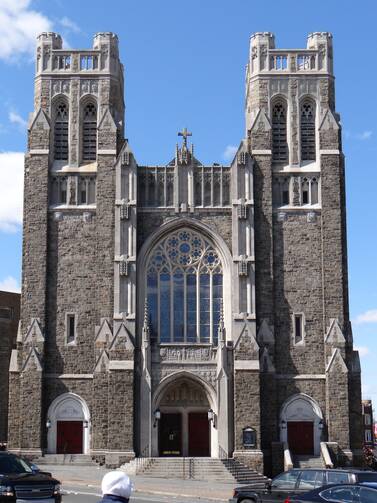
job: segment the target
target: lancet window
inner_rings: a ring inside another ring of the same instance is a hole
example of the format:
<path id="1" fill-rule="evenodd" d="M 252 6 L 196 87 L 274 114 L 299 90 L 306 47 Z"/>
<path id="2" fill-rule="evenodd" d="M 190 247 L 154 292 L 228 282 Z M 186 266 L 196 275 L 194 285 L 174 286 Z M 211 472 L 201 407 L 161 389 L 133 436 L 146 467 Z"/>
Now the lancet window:
<path id="1" fill-rule="evenodd" d="M 162 343 L 212 343 L 217 344 L 218 330 L 223 292 L 223 273 L 221 261 L 214 247 L 206 238 L 190 229 L 184 228 L 170 234 L 156 245 L 150 257 L 146 272 L 146 283 L 151 337 Z"/>
<path id="2" fill-rule="evenodd" d="M 284 162 L 288 161 L 287 127 L 287 120 L 286 105 L 283 100 L 279 100 L 273 105 L 272 112 L 272 152 L 273 160 L 276 161 Z"/>
<path id="3" fill-rule="evenodd" d="M 314 103 L 310 100 L 305 100 L 301 106 L 301 122 L 300 126 L 301 154 L 301 161 L 314 161 L 316 157 L 315 124 L 315 112 Z"/>
<path id="4" fill-rule="evenodd" d="M 83 110 L 82 142 L 82 157 L 83 161 L 91 161 L 96 160 L 97 148 L 97 106 L 92 102 L 88 102 L 85 106 Z"/>
<path id="5" fill-rule="evenodd" d="M 58 103 L 55 109 L 54 137 L 54 160 L 68 160 L 68 122 L 69 114 L 68 107 L 66 103 L 62 101 Z"/>

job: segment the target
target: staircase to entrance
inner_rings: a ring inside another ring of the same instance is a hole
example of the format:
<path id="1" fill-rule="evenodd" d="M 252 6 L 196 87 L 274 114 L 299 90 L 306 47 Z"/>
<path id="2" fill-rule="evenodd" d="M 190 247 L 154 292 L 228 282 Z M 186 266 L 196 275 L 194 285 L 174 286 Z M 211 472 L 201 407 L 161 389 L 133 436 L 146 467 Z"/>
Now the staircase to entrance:
<path id="1" fill-rule="evenodd" d="M 294 468 L 315 468 L 322 469 L 325 467 L 323 462 L 321 456 L 306 455 L 292 455 Z"/>
<path id="2" fill-rule="evenodd" d="M 270 479 L 249 468 L 233 458 L 223 459 L 204 457 L 160 457 L 158 458 L 137 458 L 128 463 L 122 465 L 121 469 L 130 475 L 141 475 L 147 477 L 188 479 L 196 480 L 219 481 L 233 483 L 246 483 L 255 485 L 257 487 L 265 487 L 266 482 Z"/>

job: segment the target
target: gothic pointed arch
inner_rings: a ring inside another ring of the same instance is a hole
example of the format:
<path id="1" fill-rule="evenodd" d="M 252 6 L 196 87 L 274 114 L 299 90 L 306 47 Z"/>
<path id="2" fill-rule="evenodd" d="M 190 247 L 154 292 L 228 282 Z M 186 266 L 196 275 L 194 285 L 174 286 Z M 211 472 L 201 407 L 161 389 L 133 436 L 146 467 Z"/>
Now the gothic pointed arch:
<path id="1" fill-rule="evenodd" d="M 273 99 L 271 107 L 272 138 L 272 160 L 278 162 L 288 162 L 288 153 L 287 130 L 287 102 L 284 97 L 278 96 Z"/>
<path id="2" fill-rule="evenodd" d="M 211 343 L 216 344 L 222 299 L 229 296 L 229 302 L 223 302 L 230 307 L 230 254 L 226 244 L 206 226 L 191 219 L 180 219 L 163 226 L 146 241 L 140 251 L 138 263 L 139 279 L 138 277 L 139 307 L 143 305 L 144 298 L 148 299 L 150 337 L 162 343 L 177 342 L 200 343 Z M 139 311 L 138 316 L 142 319 L 143 313 Z"/>
<path id="3" fill-rule="evenodd" d="M 53 128 L 53 144 L 54 160 L 59 161 L 68 161 L 69 143 L 69 106 L 67 98 L 63 95 L 60 95 L 54 99 L 52 106 Z"/>
<path id="4" fill-rule="evenodd" d="M 300 102 L 300 143 L 301 161 L 315 161 L 316 159 L 316 102 L 310 97 L 304 97 Z"/>
<path id="5" fill-rule="evenodd" d="M 94 97 L 89 95 L 84 98 L 81 102 L 81 158 L 83 162 L 90 162 L 96 160 L 97 152 L 97 133 L 98 111 L 97 101 Z"/>

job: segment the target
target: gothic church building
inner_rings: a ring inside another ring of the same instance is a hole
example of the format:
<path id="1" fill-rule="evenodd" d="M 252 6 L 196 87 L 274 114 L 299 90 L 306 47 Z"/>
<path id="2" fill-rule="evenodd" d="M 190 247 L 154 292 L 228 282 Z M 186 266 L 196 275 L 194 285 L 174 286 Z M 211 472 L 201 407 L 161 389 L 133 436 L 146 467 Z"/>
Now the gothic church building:
<path id="1" fill-rule="evenodd" d="M 165 165 L 141 166 L 124 135 L 124 84 L 116 34 L 96 33 L 92 50 L 63 49 L 60 35 L 42 32 L 37 42 L 34 113 L 30 122 L 25 167 L 22 305 L 16 348 L 12 353 L 9 375 L 9 450 L 36 456 L 46 453 L 83 453 L 116 465 L 136 457 L 183 456 L 233 457 L 258 470 L 282 469 L 284 448 L 294 454 L 323 455 L 324 445 L 344 461 L 356 463 L 361 449 L 360 367 L 358 354 L 353 348 L 348 301 L 344 162 L 339 117 L 335 110 L 332 35 L 324 32 L 309 34 L 305 50 L 276 49 L 272 33 L 255 33 L 251 38 L 246 77 L 246 132 L 230 165 L 204 165 L 196 158 L 188 130 L 183 130 L 173 159 Z"/>

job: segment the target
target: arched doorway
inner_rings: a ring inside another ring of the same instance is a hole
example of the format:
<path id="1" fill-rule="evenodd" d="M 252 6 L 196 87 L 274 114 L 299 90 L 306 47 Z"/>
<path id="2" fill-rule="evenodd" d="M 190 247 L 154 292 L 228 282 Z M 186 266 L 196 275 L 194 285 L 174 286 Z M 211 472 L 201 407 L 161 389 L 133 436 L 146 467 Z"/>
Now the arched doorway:
<path id="1" fill-rule="evenodd" d="M 320 446 L 323 424 L 323 416 L 320 408 L 317 402 L 310 397 L 304 394 L 298 394 L 289 398 L 282 406 L 280 417 L 280 437 L 282 442 L 287 442 L 291 453 L 295 455 L 320 455 Z"/>
<path id="2" fill-rule="evenodd" d="M 213 431 L 213 425 L 208 419 L 208 412 L 211 408 L 210 400 L 204 387 L 196 381 L 188 377 L 181 377 L 167 384 L 159 395 L 156 405 L 161 414 L 158 422 L 157 443 L 157 451 L 159 456 L 179 456 L 200 457 L 211 456 L 211 447 Z"/>
<path id="3" fill-rule="evenodd" d="M 66 393 L 56 398 L 49 407 L 47 418 L 48 433 L 47 437 L 48 441 L 48 453 L 67 454 L 84 454 L 89 452 L 89 433 L 90 417 L 89 410 L 85 401 L 80 397 L 72 393 Z"/>

